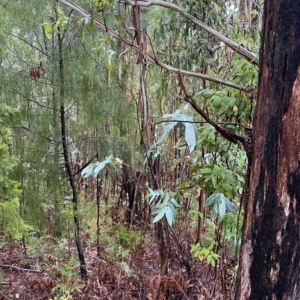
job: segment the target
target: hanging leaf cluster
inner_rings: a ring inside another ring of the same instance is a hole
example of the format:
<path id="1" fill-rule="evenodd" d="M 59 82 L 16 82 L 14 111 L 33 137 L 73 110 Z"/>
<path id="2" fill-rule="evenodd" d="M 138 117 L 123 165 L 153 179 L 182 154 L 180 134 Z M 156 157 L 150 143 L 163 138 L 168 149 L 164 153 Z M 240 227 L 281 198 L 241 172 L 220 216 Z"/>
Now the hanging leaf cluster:
<path id="1" fill-rule="evenodd" d="M 236 213 L 236 207 L 234 203 L 232 202 L 221 193 L 217 193 L 213 194 L 206 200 L 205 207 L 210 208 L 211 208 L 211 217 L 212 221 L 215 221 L 219 216 L 220 221 L 222 222 L 225 216 L 226 210 L 233 213 Z"/>
<path id="2" fill-rule="evenodd" d="M 180 206 L 173 196 L 169 193 L 161 190 L 152 190 L 151 188 L 147 188 L 149 189 L 149 193 L 147 194 L 147 198 L 149 198 L 149 204 L 150 206 L 153 202 L 157 202 L 152 213 L 155 216 L 153 220 L 153 224 L 159 221 L 163 218 L 165 217 L 169 225 L 172 226 L 175 220 L 176 214 L 176 208 L 179 208 Z"/>

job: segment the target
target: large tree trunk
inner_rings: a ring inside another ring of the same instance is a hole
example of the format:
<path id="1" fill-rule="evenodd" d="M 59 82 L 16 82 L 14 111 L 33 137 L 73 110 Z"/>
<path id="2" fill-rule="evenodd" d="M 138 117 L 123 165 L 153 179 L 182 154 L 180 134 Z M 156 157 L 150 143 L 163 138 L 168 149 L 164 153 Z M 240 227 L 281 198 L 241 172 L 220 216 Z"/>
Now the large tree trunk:
<path id="1" fill-rule="evenodd" d="M 250 299 L 296 299 L 300 299 L 300 67 L 300 0 L 266 0 L 263 21 L 263 27 L 260 58 L 259 95 L 254 123 L 253 145 L 247 194 L 239 275 L 237 280 L 235 300 Z"/>

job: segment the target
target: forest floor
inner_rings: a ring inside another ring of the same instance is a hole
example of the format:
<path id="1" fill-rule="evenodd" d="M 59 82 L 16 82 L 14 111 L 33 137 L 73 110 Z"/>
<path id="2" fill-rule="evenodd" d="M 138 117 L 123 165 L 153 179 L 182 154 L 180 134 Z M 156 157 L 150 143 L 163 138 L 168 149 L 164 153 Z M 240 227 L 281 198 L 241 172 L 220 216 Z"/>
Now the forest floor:
<path id="1" fill-rule="evenodd" d="M 22 242 L 14 242 L 2 243 L 0 250 L 0 300 L 18 299 L 27 300 L 49 299 L 56 300 L 81 299 L 94 299 L 113 300 L 117 299 L 128 300 L 193 299 L 229 299 L 233 289 L 234 275 L 233 269 L 237 264 L 236 260 L 228 254 L 221 268 L 218 263 L 216 267 L 211 267 L 207 263 L 196 258 L 192 258 L 188 261 L 180 247 L 173 247 L 169 249 L 170 259 L 168 276 L 160 276 L 158 264 L 158 248 L 153 238 L 140 239 L 138 243 L 127 243 L 126 247 L 117 246 L 100 249 L 100 258 L 94 245 L 88 242 L 88 236 L 83 236 L 83 243 L 88 274 L 87 280 L 82 280 L 79 275 L 79 270 L 77 260 L 77 254 L 74 241 L 66 238 L 63 243 L 52 238 L 38 239 L 25 247 Z"/>

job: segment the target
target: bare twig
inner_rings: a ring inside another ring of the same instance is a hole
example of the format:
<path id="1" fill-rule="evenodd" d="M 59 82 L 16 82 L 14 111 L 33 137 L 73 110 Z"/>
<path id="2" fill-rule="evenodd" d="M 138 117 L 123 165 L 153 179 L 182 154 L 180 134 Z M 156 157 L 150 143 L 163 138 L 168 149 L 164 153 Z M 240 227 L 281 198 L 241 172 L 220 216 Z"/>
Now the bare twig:
<path id="1" fill-rule="evenodd" d="M 0 264 L 0 267 L 3 268 L 16 270 L 18 271 L 22 271 L 34 273 L 42 273 L 41 271 L 33 269 L 27 269 L 14 266 L 2 264 Z"/>
<path id="2" fill-rule="evenodd" d="M 7 35 L 10 35 L 22 41 L 27 44 L 31 47 L 35 49 L 39 52 L 46 56 L 47 57 L 52 59 L 57 60 L 56 58 L 51 56 L 52 55 L 49 55 L 41 49 L 37 47 L 32 43 L 27 41 L 26 39 L 14 34 L 7 32 Z"/>

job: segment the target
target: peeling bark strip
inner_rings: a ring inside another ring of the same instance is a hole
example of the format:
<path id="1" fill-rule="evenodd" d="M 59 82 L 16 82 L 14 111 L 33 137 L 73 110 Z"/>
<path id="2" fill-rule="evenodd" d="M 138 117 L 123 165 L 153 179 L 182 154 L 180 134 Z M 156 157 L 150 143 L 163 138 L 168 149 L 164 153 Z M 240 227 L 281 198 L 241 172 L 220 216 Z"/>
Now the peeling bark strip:
<path id="1" fill-rule="evenodd" d="M 260 300 L 265 299 L 300 299 L 300 151 L 300 17 L 299 12 L 300 0 L 265 0 L 265 7 L 260 58 L 259 94 L 254 123 L 253 150 L 253 158 L 250 167 L 249 193 L 246 206 L 243 233 L 243 241 L 235 300 L 250 299 Z"/>

